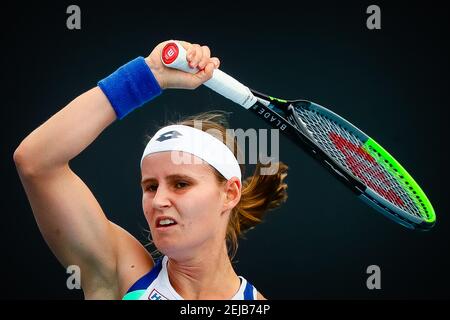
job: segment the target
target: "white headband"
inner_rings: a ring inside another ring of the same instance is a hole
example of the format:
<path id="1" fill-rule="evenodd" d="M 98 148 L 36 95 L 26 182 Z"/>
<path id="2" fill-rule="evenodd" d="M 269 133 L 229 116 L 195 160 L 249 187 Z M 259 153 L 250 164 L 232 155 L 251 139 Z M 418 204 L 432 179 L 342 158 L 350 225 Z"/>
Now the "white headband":
<path id="1" fill-rule="evenodd" d="M 196 156 L 209 164 L 216 169 L 227 179 L 234 177 L 241 179 L 241 171 L 237 159 L 228 147 L 218 139 L 208 133 L 193 127 L 182 125 L 170 125 L 161 129 L 154 135 L 145 148 L 141 161 L 141 169 L 143 160 L 146 156 L 154 153 L 168 151 L 181 151 L 189 153 Z M 172 160 L 176 163 L 186 163 L 176 153 L 172 153 Z"/>

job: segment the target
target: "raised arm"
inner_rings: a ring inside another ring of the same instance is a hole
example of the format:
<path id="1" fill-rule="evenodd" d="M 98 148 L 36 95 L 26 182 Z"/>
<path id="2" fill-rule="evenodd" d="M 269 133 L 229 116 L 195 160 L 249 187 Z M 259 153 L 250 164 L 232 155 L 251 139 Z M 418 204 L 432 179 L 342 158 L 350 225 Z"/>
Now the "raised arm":
<path id="1" fill-rule="evenodd" d="M 86 297 L 103 298 L 116 298 L 121 296 L 133 279 L 126 276 L 132 272 L 140 274 L 154 263 L 142 245 L 124 230 L 109 221 L 96 199 L 84 182 L 69 168 L 69 161 L 79 154 L 100 135 L 100 133 L 119 117 L 123 117 L 132 110 L 129 101 L 124 104 L 130 109 L 125 111 L 123 102 L 119 101 L 128 92 L 117 92 L 121 86 L 117 83 L 102 86 L 101 82 L 99 86 L 95 87 L 77 97 L 31 133 L 21 142 L 14 153 L 14 161 L 39 228 L 44 238 L 55 255 L 64 266 L 75 264 L 81 268 L 82 286 Z M 154 84 L 144 83 L 140 90 L 157 86 L 162 89 L 171 88 L 195 88 L 211 77 L 213 69 L 218 66 L 218 60 L 210 57 L 209 48 L 182 42 L 188 52 L 188 59 L 195 66 L 206 69 L 193 75 L 166 68 L 160 62 L 161 51 L 165 42 L 158 45 L 145 60 L 141 59 L 140 72 L 147 70 L 148 74 L 130 75 L 134 80 L 153 79 Z M 134 101 L 139 105 L 146 101 Z M 131 265 L 135 266 L 133 270 L 129 269 Z"/>

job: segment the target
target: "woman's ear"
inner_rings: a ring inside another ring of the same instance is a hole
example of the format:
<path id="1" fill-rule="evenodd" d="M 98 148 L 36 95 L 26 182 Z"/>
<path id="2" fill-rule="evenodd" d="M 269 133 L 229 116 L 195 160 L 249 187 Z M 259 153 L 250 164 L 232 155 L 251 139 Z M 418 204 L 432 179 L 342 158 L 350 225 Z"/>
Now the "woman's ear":
<path id="1" fill-rule="evenodd" d="M 224 210 L 228 210 L 233 208 L 239 203 L 241 196 L 241 191 L 242 185 L 240 180 L 236 177 L 233 177 L 227 181 L 224 187 L 225 189 L 225 194 L 226 196 L 224 204 Z"/>

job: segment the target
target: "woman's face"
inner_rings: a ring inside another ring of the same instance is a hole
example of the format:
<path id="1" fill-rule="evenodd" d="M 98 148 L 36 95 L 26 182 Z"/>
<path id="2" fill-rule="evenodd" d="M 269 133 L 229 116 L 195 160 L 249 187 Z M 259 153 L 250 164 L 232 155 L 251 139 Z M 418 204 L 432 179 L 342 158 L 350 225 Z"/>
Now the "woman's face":
<path id="1" fill-rule="evenodd" d="M 210 250 L 217 249 L 216 245 L 223 244 L 228 217 L 224 210 L 224 202 L 226 195 L 223 188 L 219 185 L 211 167 L 194 156 L 187 154 L 190 158 L 198 161 L 193 164 L 176 164 L 171 159 L 171 152 L 161 152 L 147 156 L 142 162 L 142 186 L 143 194 L 142 203 L 145 216 L 149 225 L 153 240 L 159 251 L 166 255 L 184 257 L 189 253 L 194 254 L 193 250 L 200 250 L 206 253 Z"/>

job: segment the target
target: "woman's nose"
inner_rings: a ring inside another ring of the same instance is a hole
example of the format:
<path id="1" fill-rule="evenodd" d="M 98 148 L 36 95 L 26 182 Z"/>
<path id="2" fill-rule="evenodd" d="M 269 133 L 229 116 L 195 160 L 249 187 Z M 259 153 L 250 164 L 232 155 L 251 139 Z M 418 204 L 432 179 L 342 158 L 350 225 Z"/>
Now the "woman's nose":
<path id="1" fill-rule="evenodd" d="M 169 199 L 169 192 L 165 187 L 160 185 L 157 189 L 153 198 L 152 204 L 153 208 L 158 209 L 170 207 L 171 203 Z"/>

